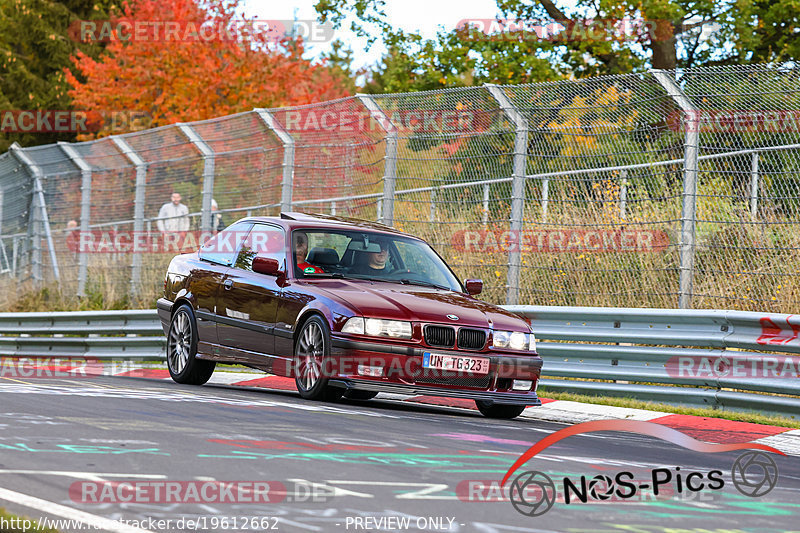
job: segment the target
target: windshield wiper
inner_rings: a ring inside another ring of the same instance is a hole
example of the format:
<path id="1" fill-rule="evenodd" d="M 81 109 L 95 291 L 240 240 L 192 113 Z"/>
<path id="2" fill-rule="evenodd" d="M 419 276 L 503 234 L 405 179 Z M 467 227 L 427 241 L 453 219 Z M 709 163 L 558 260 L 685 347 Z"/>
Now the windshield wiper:
<path id="1" fill-rule="evenodd" d="M 442 290 L 451 291 L 451 289 L 447 287 L 441 285 L 426 281 L 416 280 L 412 280 L 404 278 L 399 281 L 403 284 L 408 285 L 415 285 L 436 288 Z"/>

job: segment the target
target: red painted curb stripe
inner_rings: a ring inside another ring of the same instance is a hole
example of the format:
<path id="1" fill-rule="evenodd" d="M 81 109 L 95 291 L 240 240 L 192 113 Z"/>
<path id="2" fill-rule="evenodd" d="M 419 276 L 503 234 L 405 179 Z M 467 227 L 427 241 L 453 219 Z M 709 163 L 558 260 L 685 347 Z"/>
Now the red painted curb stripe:
<path id="1" fill-rule="evenodd" d="M 129 371 L 114 375 L 116 376 L 135 377 L 139 377 L 153 379 L 160 379 L 171 378 L 168 369 L 148 368 L 142 368 Z"/>
<path id="2" fill-rule="evenodd" d="M 764 425 L 760 424 L 688 415 L 673 414 L 650 420 L 652 422 L 676 429 L 696 439 L 708 442 L 719 443 L 745 443 L 761 438 L 782 433 L 791 429 L 786 427 Z"/>
<path id="3" fill-rule="evenodd" d="M 280 376 L 268 376 L 266 377 L 260 378 L 233 383 L 230 385 L 246 387 L 253 387 L 282 390 L 290 390 L 297 391 L 294 379 Z"/>

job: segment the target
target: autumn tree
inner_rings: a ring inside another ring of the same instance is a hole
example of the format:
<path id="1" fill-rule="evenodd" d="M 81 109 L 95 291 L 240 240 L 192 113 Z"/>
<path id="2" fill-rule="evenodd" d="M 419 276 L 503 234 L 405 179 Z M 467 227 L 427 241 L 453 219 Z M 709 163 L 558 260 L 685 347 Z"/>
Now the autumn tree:
<path id="1" fill-rule="evenodd" d="M 237 17 L 238 1 L 213 0 L 202 5 L 193 0 L 131 0 L 111 22 L 111 33 L 99 26 L 93 34 L 97 38 L 110 40 L 106 54 L 96 60 L 80 52 L 72 59 L 78 73 L 65 72 L 76 107 L 106 112 L 125 111 L 143 113 L 148 119 L 131 127 L 147 127 L 212 118 L 261 107 L 273 107 L 304 104 L 346 96 L 349 83 L 339 70 L 303 58 L 303 42 Z M 86 137 L 102 136 L 111 132 L 105 127 L 99 132 Z M 170 34 L 166 23 L 176 23 L 178 28 Z M 143 29 L 139 35 L 134 32 Z"/>
<path id="2" fill-rule="evenodd" d="M 0 1 L 0 110 L 67 110 L 71 108 L 71 100 L 67 93 L 68 87 L 63 72 L 64 68 L 71 66 L 70 57 L 79 48 L 88 56 L 97 57 L 103 49 L 102 43 L 80 43 L 71 38 L 69 28 L 75 21 L 107 17 L 106 10 L 111 0 L 69 0 L 58 2 L 47 0 L 17 0 L 13 1 Z M 6 151 L 11 143 L 18 142 L 24 146 L 74 140 L 74 133 L 40 133 L 0 132 L 0 153 Z"/>
<path id="3" fill-rule="evenodd" d="M 341 26 L 348 17 L 352 18 L 351 29 L 375 42 L 379 36 L 389 49 L 381 63 L 374 68 L 368 90 L 374 92 L 430 89 L 443 86 L 477 85 L 485 82 L 506 83 L 524 83 L 564 77 L 582 77 L 635 72 L 651 68 L 668 69 L 737 64 L 790 62 L 800 54 L 800 1 L 789 0 L 496 0 L 499 20 L 561 25 L 565 31 L 534 35 L 502 30 L 487 33 L 483 39 L 454 27 L 439 33 L 435 39 L 422 39 L 394 28 L 384 11 L 384 0 L 318 0 L 315 7 L 322 20 Z M 608 28 L 587 36 L 588 28 L 595 24 Z"/>

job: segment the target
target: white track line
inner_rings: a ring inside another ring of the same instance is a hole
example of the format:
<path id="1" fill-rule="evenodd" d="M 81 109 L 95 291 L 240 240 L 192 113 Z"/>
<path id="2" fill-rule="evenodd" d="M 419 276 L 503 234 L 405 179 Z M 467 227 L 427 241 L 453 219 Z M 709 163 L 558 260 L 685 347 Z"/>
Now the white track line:
<path id="1" fill-rule="evenodd" d="M 591 404 L 560 400 L 543 404 L 542 406 L 528 408 L 523 412 L 522 417 L 527 418 L 566 423 L 576 423 L 596 420 L 615 419 L 623 419 L 647 421 L 666 416 L 672 413 L 629 408 Z"/>
<path id="2" fill-rule="evenodd" d="M 755 442 L 775 447 L 788 455 L 796 456 L 800 456 L 800 430 L 796 429 L 778 434 L 761 438 L 754 441 Z"/>
<path id="3" fill-rule="evenodd" d="M 0 488 L 0 499 L 11 502 L 49 514 L 62 517 L 63 518 L 83 523 L 95 528 L 114 533 L 156 533 L 151 531 L 131 526 L 99 516 L 20 493 Z"/>

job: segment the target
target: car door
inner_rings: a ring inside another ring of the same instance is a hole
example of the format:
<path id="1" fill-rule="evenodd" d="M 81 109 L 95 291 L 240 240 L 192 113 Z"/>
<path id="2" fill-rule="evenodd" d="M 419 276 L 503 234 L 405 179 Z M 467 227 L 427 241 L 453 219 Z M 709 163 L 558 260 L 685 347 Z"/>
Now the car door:
<path id="1" fill-rule="evenodd" d="M 193 270 L 191 277 L 191 284 L 188 288 L 195 300 L 199 343 L 218 344 L 217 319 L 218 298 L 222 289 L 222 284 L 226 275 L 237 256 L 238 248 L 250 230 L 252 223 L 248 222 L 241 222 L 231 226 L 208 241 L 200 248 L 198 255 L 204 267 Z"/>
<path id="2" fill-rule="evenodd" d="M 233 265 L 225 274 L 218 300 L 218 334 L 220 344 L 259 355 L 272 355 L 274 351 L 274 330 L 282 288 L 278 283 L 278 277 L 254 272 L 252 268 L 253 259 L 257 256 L 277 259 L 284 272 L 286 267 L 286 239 L 284 230 L 280 226 L 263 223 L 255 223 L 242 246 Z M 271 358 L 253 361 L 260 366 L 271 367 Z"/>

